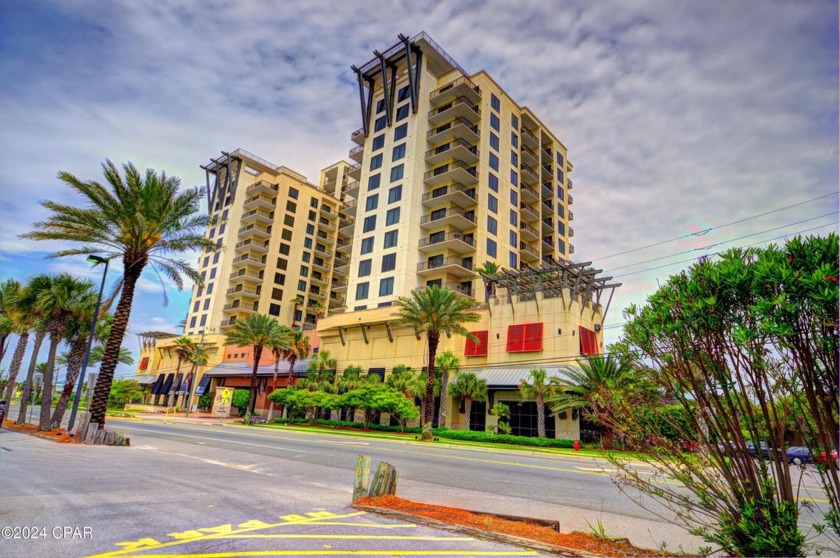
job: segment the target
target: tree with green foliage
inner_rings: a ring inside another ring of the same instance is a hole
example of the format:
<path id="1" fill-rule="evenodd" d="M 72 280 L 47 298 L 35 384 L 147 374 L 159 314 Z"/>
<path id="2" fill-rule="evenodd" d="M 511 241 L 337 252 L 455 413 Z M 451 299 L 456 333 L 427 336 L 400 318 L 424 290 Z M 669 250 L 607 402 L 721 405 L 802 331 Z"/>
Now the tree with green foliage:
<path id="1" fill-rule="evenodd" d="M 30 357 L 23 389 L 21 396 L 18 417 L 16 423 L 21 425 L 26 423 L 28 407 L 31 397 L 32 384 L 42 344 L 48 333 L 47 321 L 37 305 L 38 294 L 47 290 L 51 287 L 51 279 L 49 275 L 41 274 L 29 279 L 16 300 L 19 312 L 25 316 L 27 326 L 34 335 L 34 343 Z"/>
<path id="2" fill-rule="evenodd" d="M 545 410 L 546 400 L 551 397 L 554 393 L 555 384 L 548 378 L 547 371 L 543 368 L 532 368 L 529 372 L 529 377 L 520 381 L 519 386 L 519 396 L 520 400 L 529 399 L 534 399 L 537 407 L 537 423 L 538 437 L 543 438 L 546 436 L 545 423 L 546 425 Z"/>
<path id="3" fill-rule="evenodd" d="M 0 295 L 2 299 L 3 320 L 7 329 L 7 335 L 17 335 L 17 341 L 8 370 L 8 383 L 5 387 L 5 400 L 10 403 L 15 392 L 15 387 L 18 375 L 22 364 L 29 338 L 30 331 L 32 324 L 32 316 L 28 312 L 21 300 L 21 295 L 24 287 L 20 282 L 10 279 L 0 284 Z"/>
<path id="4" fill-rule="evenodd" d="M 237 320 L 226 336 L 225 345 L 233 345 L 241 347 L 252 346 L 252 355 L 253 361 L 248 404 L 244 422 L 249 424 L 251 415 L 255 413 L 258 368 L 264 348 L 271 347 L 280 342 L 280 338 L 287 337 L 286 331 L 276 319 L 270 316 L 261 314 L 253 314 L 242 320 Z"/>
<path id="5" fill-rule="evenodd" d="M 184 275 L 197 284 L 202 284 L 201 276 L 179 255 L 197 250 L 215 253 L 219 249 L 214 241 L 205 237 L 205 232 L 214 219 L 198 212 L 203 193 L 199 188 L 180 191 L 180 179 L 149 169 L 142 175 L 132 163 L 123 165 L 124 179 L 117 167 L 107 159 L 102 166 L 105 182 L 81 180 L 66 171 L 57 176 L 85 201 L 85 207 L 77 207 L 52 201 L 40 202 L 51 213 L 46 220 L 34 224 L 34 230 L 22 237 L 40 241 L 59 241 L 76 245 L 53 253 L 48 257 L 58 257 L 97 254 L 106 259 L 122 261 L 121 293 L 114 314 L 111 333 L 105 345 L 104 357 L 91 403 L 91 421 L 104 428 L 106 410 L 120 349 L 128 326 L 136 285 L 146 267 L 150 266 L 160 275 L 168 277 L 180 290 Z"/>
<path id="6" fill-rule="evenodd" d="M 492 276 L 500 271 L 500 267 L 497 263 L 490 261 L 486 261 L 482 264 L 475 267 L 476 277 L 483 279 L 485 287 L 485 298 L 487 299 L 494 294 L 494 281 L 485 279 L 482 274 Z"/>
<path id="7" fill-rule="evenodd" d="M 234 389 L 231 397 L 231 401 L 230 405 L 237 408 L 241 416 L 249 417 L 251 415 L 248 411 L 251 407 L 252 390 L 240 389 Z"/>
<path id="8" fill-rule="evenodd" d="M 455 378 L 450 387 L 452 392 L 455 397 L 464 402 L 466 422 L 467 430 L 471 430 L 471 410 L 473 401 L 482 402 L 487 400 L 487 389 L 486 380 L 478 378 L 474 372 L 461 372 Z"/>
<path id="9" fill-rule="evenodd" d="M 112 384 L 109 399 L 109 405 L 112 407 L 123 407 L 128 404 L 133 403 L 142 399 L 143 392 L 139 383 L 133 379 L 115 380 Z"/>
<path id="10" fill-rule="evenodd" d="M 364 412 L 364 427 L 368 428 L 375 414 L 385 412 L 391 413 L 400 421 L 404 429 L 404 421 L 418 416 L 416 407 L 400 392 L 386 384 L 374 381 L 365 383 L 355 389 L 344 394 L 341 398 L 341 405 L 346 407 L 359 408 Z"/>
<path id="11" fill-rule="evenodd" d="M 309 357 L 311 349 L 309 338 L 303 331 L 294 329 L 293 328 L 290 340 L 290 345 L 288 349 L 284 351 L 284 357 L 289 363 L 289 369 L 287 386 L 291 388 L 294 384 L 294 367 L 298 359 L 305 359 Z"/>
<path id="12" fill-rule="evenodd" d="M 431 440 L 434 408 L 435 364 L 441 334 L 464 336 L 474 341 L 478 340 L 463 325 L 476 322 L 481 318 L 473 310 L 478 305 L 473 300 L 462 296 L 447 288 L 433 285 L 425 288 L 412 291 L 411 297 L 398 297 L 394 304 L 397 327 L 412 327 L 419 333 L 425 333 L 428 348 L 426 388 L 421 438 L 426 441 Z"/>
<path id="13" fill-rule="evenodd" d="M 436 367 L 441 371 L 440 392 L 440 402 L 438 424 L 441 427 L 445 427 L 449 400 L 449 384 L 450 378 L 455 376 L 460 371 L 460 361 L 456 355 L 451 351 L 445 351 L 436 356 Z"/>
<path id="14" fill-rule="evenodd" d="M 644 408 L 616 398 L 596 417 L 644 450 L 641 458 L 660 474 L 676 481 L 675 486 L 662 484 L 638 473 L 638 466 L 615 458 L 618 485 L 637 490 L 674 511 L 676 520 L 694 534 L 732 554 L 747 556 L 800 556 L 806 554 L 806 540 L 798 525 L 800 499 L 797 478 L 786 459 L 774 458 L 784 454 L 784 433 L 789 424 L 785 418 L 799 408 L 811 418 L 797 425 L 815 454 L 830 451 L 838 438 L 838 334 L 837 319 L 839 238 L 834 233 L 825 238 L 794 238 L 781 247 L 732 249 L 714 260 L 704 259 L 666 281 L 644 306 L 627 308 L 623 342 L 638 359 L 650 367 L 652 381 L 682 410 L 687 426 L 674 419 L 665 419 L 677 436 L 651 436 L 644 427 Z M 828 502 L 825 525 L 815 525 L 817 531 L 840 536 L 840 509 L 837 498 L 840 482 L 836 468 L 817 467 Z M 747 444 L 766 443 L 770 457 L 750 458 Z M 687 455 L 681 441 L 692 434 L 696 436 L 697 451 Z"/>
<path id="15" fill-rule="evenodd" d="M 490 409 L 489 414 L 497 417 L 496 433 L 507 435 L 511 433 L 511 428 L 509 424 L 510 414 L 510 410 L 509 406 L 500 402 L 498 402 Z"/>
<path id="16" fill-rule="evenodd" d="M 282 333 L 276 337 L 273 344 L 269 347 L 275 359 L 272 383 L 272 391 L 278 388 L 276 386 L 279 370 L 280 360 L 291 347 L 293 330 L 288 326 L 281 324 Z M 267 420 L 272 420 L 274 404 L 270 404 L 268 409 Z"/>

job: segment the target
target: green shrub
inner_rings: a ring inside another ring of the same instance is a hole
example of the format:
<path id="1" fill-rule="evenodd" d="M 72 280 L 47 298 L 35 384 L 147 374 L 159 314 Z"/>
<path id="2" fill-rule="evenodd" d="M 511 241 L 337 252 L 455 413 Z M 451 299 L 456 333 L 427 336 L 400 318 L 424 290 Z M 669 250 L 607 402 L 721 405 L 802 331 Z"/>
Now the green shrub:
<path id="1" fill-rule="evenodd" d="M 212 405 L 213 401 L 213 397 L 210 393 L 206 393 L 199 397 L 198 404 L 198 409 L 210 409 Z"/>
<path id="2" fill-rule="evenodd" d="M 248 389 L 234 389 L 230 405 L 238 408 L 240 414 L 243 414 L 247 409 L 250 392 Z"/>
<path id="3" fill-rule="evenodd" d="M 507 444 L 540 447 L 567 448 L 573 448 L 573 440 L 531 437 L 510 435 L 503 434 L 499 435 L 481 431 L 435 429 L 434 434 L 439 437 L 449 439 L 489 443 Z"/>

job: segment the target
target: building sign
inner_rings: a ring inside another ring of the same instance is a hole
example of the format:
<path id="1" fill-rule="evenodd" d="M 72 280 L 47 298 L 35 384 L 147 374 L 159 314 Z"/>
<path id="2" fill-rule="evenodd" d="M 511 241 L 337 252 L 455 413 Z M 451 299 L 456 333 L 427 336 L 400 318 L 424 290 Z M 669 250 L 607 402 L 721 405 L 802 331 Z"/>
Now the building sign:
<path id="1" fill-rule="evenodd" d="M 231 388 L 222 387 L 216 389 L 212 412 L 212 418 L 229 418 L 231 409 L 231 404 L 233 393 L 233 389 Z"/>

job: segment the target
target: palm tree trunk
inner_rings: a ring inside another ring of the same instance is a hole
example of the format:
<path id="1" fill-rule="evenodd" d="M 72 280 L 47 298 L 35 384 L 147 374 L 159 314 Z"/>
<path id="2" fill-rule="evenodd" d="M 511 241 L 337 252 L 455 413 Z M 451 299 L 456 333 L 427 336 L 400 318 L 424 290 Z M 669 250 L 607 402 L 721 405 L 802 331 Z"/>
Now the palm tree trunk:
<path id="1" fill-rule="evenodd" d="M 542 438 L 546 438 L 545 425 L 545 409 L 544 398 L 541 394 L 536 396 L 537 414 L 538 423 L 537 425 L 538 433 L 538 437 Z"/>
<path id="2" fill-rule="evenodd" d="M 472 397 L 466 397 L 464 401 L 465 405 L 466 424 L 467 430 L 471 430 L 470 417 L 471 417 Z"/>
<path id="3" fill-rule="evenodd" d="M 39 424 L 37 430 L 42 431 L 46 431 L 50 430 L 51 424 L 51 411 L 52 389 L 56 354 L 58 346 L 62 339 L 59 334 L 52 332 L 50 336 L 49 352 L 43 379 L 42 402 L 40 408 L 40 413 Z"/>
<path id="4" fill-rule="evenodd" d="M 170 395 L 167 393 L 166 398 L 168 409 L 172 409 L 172 408 L 177 402 L 178 397 L 176 392 L 172 394 L 172 398 L 170 401 Z M 180 375 L 180 366 L 181 368 L 183 358 L 179 355 L 177 361 L 175 376 L 176 381 Z"/>
<path id="5" fill-rule="evenodd" d="M 124 259 L 124 280 L 121 295 L 114 316 L 111 327 L 111 331 L 104 348 L 102 361 L 90 408 L 91 418 L 91 423 L 97 423 L 100 429 L 104 428 L 107 405 L 113 380 L 114 373 L 118 363 L 120 350 L 128 325 L 136 284 L 146 264 L 146 260 L 137 261 L 130 265 L 128 261 Z"/>
<path id="6" fill-rule="evenodd" d="M 258 345 L 254 347 L 254 362 L 252 372 L 249 396 L 247 422 L 250 423 L 250 417 L 254 414 L 256 401 L 257 377 L 258 368 L 263 347 Z"/>
<path id="7" fill-rule="evenodd" d="M 32 383 L 38 356 L 41 346 L 46 334 L 46 331 L 37 331 L 32 354 L 30 360 L 26 381 L 21 397 L 19 413 L 17 424 L 24 424 L 26 421 L 26 415 L 32 388 Z"/>
<path id="8" fill-rule="evenodd" d="M 25 352 L 28 341 L 29 331 L 24 331 L 19 336 L 16 348 L 11 361 L 9 372 L 8 384 L 6 388 L 5 399 L 7 401 L 7 405 L 11 403 L 12 395 L 14 394 L 15 384 Z"/>
<path id="9" fill-rule="evenodd" d="M 67 373 L 63 390 L 52 417 L 51 422 L 53 428 L 59 428 L 77 380 L 80 372 L 83 361 L 86 348 L 86 339 L 77 339 L 72 341 L 67 363 Z"/>
<path id="10" fill-rule="evenodd" d="M 276 359 L 275 364 L 273 375 L 272 392 L 276 389 L 276 385 L 278 374 L 279 368 L 280 354 L 275 354 Z M 270 401 L 269 406 L 268 412 L 266 420 L 271 420 L 273 415 L 273 410 L 275 405 L 273 401 Z"/>
<path id="11" fill-rule="evenodd" d="M 431 440 L 432 436 L 432 429 L 434 405 L 434 379 L 435 381 L 434 368 L 436 354 L 439 342 L 439 334 L 430 332 L 428 335 L 428 345 L 429 357 L 425 399 L 424 418 L 421 433 L 421 440 Z"/>
<path id="12" fill-rule="evenodd" d="M 442 368 L 441 375 L 440 405 L 439 412 L 439 427 L 446 427 L 446 418 L 448 406 L 448 384 L 449 376 L 447 368 Z"/>

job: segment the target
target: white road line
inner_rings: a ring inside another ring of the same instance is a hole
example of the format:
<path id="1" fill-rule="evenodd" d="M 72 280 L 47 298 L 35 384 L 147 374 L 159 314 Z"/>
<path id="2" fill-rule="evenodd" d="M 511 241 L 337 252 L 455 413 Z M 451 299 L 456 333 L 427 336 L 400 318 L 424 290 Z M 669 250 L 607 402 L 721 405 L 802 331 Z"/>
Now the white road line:
<path id="1" fill-rule="evenodd" d="M 120 426 L 120 428 L 127 430 L 132 430 L 150 433 L 201 439 L 209 440 L 226 444 L 236 444 L 259 447 L 281 450 L 293 452 L 311 454 L 316 453 L 294 448 L 290 448 L 277 446 L 232 440 L 221 440 L 217 438 L 170 432 L 163 432 L 133 427 Z"/>

